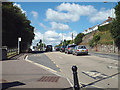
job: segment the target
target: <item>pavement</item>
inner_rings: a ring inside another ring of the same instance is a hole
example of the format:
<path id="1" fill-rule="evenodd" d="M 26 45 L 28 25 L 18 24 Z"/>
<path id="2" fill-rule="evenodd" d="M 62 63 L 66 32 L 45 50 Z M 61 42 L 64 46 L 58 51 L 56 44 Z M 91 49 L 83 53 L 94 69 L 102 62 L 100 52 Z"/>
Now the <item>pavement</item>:
<path id="1" fill-rule="evenodd" d="M 120 55 L 117 53 L 110 53 L 100 52 L 96 52 L 90 51 L 92 52 L 88 52 L 92 55 L 93 55 L 105 58 L 109 58 L 115 60 L 117 60 L 118 61 L 120 57 Z"/>
<path id="2" fill-rule="evenodd" d="M 66 90 L 73 89 L 71 84 L 68 79 L 49 70 L 45 69 L 42 67 L 31 62 L 29 62 L 24 58 L 28 55 L 26 54 L 24 54 L 22 55 L 16 59 L 0 61 L 1 64 L 2 62 L 2 79 L 0 79 L 0 84 L 2 84 L 2 88 L 3 90 L 8 89 L 25 88 L 26 88 L 25 90 L 29 88 L 37 88 L 41 89 L 46 88 L 45 90 L 47 89 L 54 88 L 50 90 L 56 90 L 57 87 L 57 90 L 65 89 Z"/>

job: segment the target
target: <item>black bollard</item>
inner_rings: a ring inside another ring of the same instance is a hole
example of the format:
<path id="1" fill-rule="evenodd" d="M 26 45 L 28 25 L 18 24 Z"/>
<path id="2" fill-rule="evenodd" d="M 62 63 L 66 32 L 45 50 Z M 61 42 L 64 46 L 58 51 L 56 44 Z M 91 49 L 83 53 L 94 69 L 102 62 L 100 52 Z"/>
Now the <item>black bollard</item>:
<path id="1" fill-rule="evenodd" d="M 72 66 L 73 75 L 74 81 L 74 89 L 76 90 L 80 90 L 79 83 L 78 82 L 77 71 L 77 67 L 76 66 Z"/>

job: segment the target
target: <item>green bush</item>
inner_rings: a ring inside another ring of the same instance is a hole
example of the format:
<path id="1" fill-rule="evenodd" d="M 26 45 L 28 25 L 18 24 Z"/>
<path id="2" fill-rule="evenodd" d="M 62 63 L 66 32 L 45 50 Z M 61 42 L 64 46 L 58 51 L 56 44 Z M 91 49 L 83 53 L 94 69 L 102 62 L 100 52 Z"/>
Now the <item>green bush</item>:
<path id="1" fill-rule="evenodd" d="M 79 33 L 75 38 L 74 42 L 76 43 L 74 44 L 78 44 L 77 45 L 82 42 L 82 39 L 84 35 L 83 33 Z"/>
<path id="2" fill-rule="evenodd" d="M 100 36 L 101 35 L 97 34 L 95 35 L 94 35 L 92 40 L 90 41 L 89 42 L 89 46 L 92 47 L 96 46 L 97 45 L 99 40 L 100 40 Z"/>
<path id="3" fill-rule="evenodd" d="M 107 24 L 103 26 L 98 26 L 98 30 L 101 31 L 107 31 L 111 29 L 111 23 L 110 23 L 108 24 Z"/>

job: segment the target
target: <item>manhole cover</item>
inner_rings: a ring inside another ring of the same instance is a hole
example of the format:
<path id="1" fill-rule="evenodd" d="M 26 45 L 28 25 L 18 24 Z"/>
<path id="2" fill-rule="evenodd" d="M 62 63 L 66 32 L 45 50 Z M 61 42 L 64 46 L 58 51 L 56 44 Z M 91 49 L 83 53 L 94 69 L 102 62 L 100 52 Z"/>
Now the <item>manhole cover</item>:
<path id="1" fill-rule="evenodd" d="M 58 82 L 58 81 L 60 77 L 52 76 L 44 76 L 42 77 L 37 81 L 42 82 Z"/>

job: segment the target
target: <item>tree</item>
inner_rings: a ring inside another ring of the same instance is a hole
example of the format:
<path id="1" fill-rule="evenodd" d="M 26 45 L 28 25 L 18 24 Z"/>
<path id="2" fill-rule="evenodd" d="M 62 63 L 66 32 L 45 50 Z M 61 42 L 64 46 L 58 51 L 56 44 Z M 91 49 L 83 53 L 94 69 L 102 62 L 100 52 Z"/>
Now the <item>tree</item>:
<path id="1" fill-rule="evenodd" d="M 42 41 L 41 38 L 39 42 L 41 45 Z"/>
<path id="2" fill-rule="evenodd" d="M 21 42 L 21 51 L 23 52 L 29 49 L 30 45 L 32 44 L 32 40 L 33 40 L 35 35 L 34 32 L 34 27 L 30 25 L 31 21 L 27 19 L 27 16 L 26 18 L 25 13 L 22 13 L 21 9 L 19 7 L 15 6 L 14 7 L 12 2 L 3 2 L 2 5 L 2 44 L 3 46 L 7 46 L 9 48 L 16 48 L 17 46 L 18 41 L 18 37 L 21 37 L 22 41 Z"/>
<path id="3" fill-rule="evenodd" d="M 120 3 L 119 1 L 117 6 L 116 4 L 115 10 L 116 18 L 112 23 L 112 27 L 110 31 L 112 35 L 112 36 L 114 39 L 115 43 L 118 47 L 120 53 Z"/>
<path id="4" fill-rule="evenodd" d="M 74 44 L 78 44 L 77 45 L 82 42 L 82 39 L 84 35 L 83 33 L 79 33 L 75 38 L 74 42 L 76 43 Z"/>

